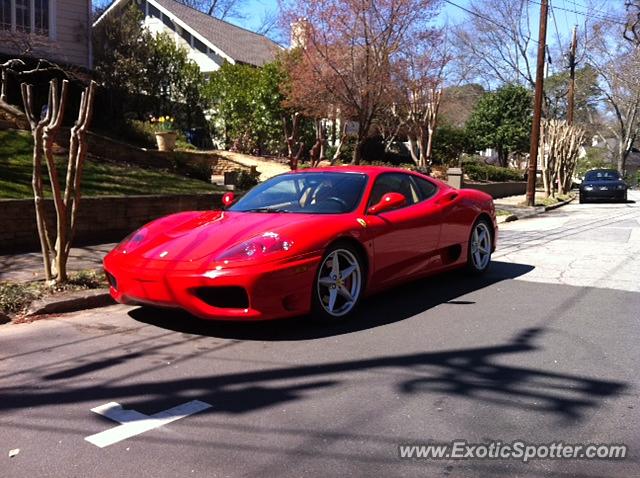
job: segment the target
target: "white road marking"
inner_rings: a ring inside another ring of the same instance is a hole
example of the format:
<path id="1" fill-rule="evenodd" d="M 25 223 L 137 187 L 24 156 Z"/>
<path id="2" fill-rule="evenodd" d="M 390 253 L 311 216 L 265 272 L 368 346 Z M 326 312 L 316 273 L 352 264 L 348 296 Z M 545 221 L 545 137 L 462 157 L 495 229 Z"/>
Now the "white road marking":
<path id="1" fill-rule="evenodd" d="M 121 405 L 115 402 L 111 402 L 92 409 L 92 411 L 122 424 L 105 431 L 86 437 L 85 440 L 101 448 L 103 448 L 131 437 L 135 436 L 212 407 L 210 404 L 198 400 L 194 400 L 169 409 L 149 416 L 136 411 L 123 409 Z"/>

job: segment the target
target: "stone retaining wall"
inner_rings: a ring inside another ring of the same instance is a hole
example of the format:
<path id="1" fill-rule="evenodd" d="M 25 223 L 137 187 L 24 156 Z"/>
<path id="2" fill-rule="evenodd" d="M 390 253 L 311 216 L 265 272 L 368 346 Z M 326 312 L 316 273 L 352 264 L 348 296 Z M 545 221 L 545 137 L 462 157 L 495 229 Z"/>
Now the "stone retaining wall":
<path id="1" fill-rule="evenodd" d="M 74 245 L 118 241 L 132 231 L 152 220 L 172 213 L 191 210 L 209 210 L 221 207 L 222 193 L 195 195 L 106 197 L 90 198 L 83 198 L 80 205 L 78 224 Z M 0 254 L 5 253 L 33 251 L 39 250 L 39 241 L 36 225 L 34 204 L 33 200 L 0 200 Z M 55 212 L 52 200 L 46 200 L 45 204 L 50 226 L 54 225 Z"/>
<path id="2" fill-rule="evenodd" d="M 474 189 L 480 190 L 492 196 L 494 199 L 518 195 L 526 194 L 527 182 L 511 182 L 489 183 L 476 183 L 464 182 L 463 188 Z"/>

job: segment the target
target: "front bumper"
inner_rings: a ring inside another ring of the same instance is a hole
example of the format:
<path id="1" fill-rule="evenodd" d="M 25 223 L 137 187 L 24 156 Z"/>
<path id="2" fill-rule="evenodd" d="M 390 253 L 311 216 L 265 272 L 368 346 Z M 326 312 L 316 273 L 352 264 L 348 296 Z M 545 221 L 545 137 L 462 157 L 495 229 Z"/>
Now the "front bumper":
<path id="1" fill-rule="evenodd" d="M 616 200 L 620 201 L 625 199 L 627 194 L 627 190 L 610 189 L 606 190 L 594 189 L 589 191 L 582 189 L 580 192 L 580 197 L 584 200 L 600 200 L 604 201 L 609 200 Z"/>
<path id="2" fill-rule="evenodd" d="M 117 302 L 132 305 L 149 305 L 172 308 L 180 308 L 202 319 L 250 321 L 289 317 L 309 313 L 311 306 L 311 295 L 317 267 L 321 259 L 320 253 L 286 261 L 224 268 L 198 269 L 187 263 L 178 263 L 154 261 L 137 262 L 122 254 L 112 253 L 104 259 L 104 269 L 111 277 L 110 294 Z M 198 290 L 218 287 L 241 287 L 247 292 L 248 304 L 245 308 L 217 307 L 206 302 L 197 294 Z"/>

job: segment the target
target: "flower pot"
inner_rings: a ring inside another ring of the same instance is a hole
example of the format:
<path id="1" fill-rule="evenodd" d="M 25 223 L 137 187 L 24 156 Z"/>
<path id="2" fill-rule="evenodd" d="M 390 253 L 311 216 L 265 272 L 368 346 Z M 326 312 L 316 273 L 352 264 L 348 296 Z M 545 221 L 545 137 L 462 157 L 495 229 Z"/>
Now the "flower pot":
<path id="1" fill-rule="evenodd" d="M 177 137 L 177 133 L 172 131 L 167 131 L 165 132 L 156 132 L 155 135 L 158 148 L 159 151 L 174 151 Z"/>

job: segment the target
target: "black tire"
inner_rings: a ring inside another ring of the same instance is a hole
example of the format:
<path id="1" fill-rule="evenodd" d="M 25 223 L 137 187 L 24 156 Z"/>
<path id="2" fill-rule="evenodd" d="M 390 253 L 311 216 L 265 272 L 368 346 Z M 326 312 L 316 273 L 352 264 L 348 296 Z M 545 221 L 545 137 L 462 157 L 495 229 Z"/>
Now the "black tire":
<path id="1" fill-rule="evenodd" d="M 312 291 L 312 318 L 317 321 L 325 322 L 336 322 L 345 320 L 351 316 L 358 306 L 364 290 L 366 273 L 363 260 L 359 253 L 352 245 L 344 243 L 337 243 L 327 249 L 317 270 Z M 348 275 L 341 277 L 336 277 L 333 273 L 333 261 L 338 257 L 338 269 L 341 275 L 347 271 Z M 350 295 L 352 300 L 347 300 L 346 295 Z M 353 271 L 349 272 L 354 267 Z"/>
<path id="2" fill-rule="evenodd" d="M 585 197 L 581 194 L 579 196 L 579 203 L 582 204 L 586 203 L 587 201 Z"/>
<path id="3" fill-rule="evenodd" d="M 479 218 L 474 224 L 470 231 L 467 249 L 467 269 L 470 274 L 475 275 L 480 275 L 486 272 L 491 263 L 491 257 L 493 250 L 493 243 L 494 239 L 492 231 L 492 224 L 485 218 Z M 478 232 L 478 236 L 475 236 L 476 232 Z"/>

